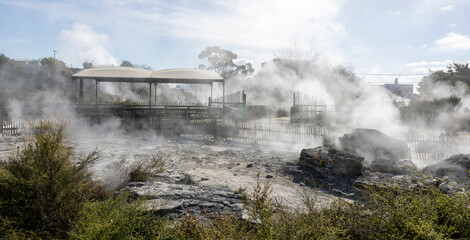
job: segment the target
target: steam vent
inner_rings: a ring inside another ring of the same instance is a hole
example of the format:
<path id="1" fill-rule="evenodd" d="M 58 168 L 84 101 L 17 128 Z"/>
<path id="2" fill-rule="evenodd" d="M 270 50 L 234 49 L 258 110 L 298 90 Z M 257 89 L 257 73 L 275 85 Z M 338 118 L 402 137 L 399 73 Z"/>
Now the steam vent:
<path id="1" fill-rule="evenodd" d="M 420 82 L 407 83 L 406 79 L 416 72 L 362 74 L 343 66 L 333 66 L 321 56 L 303 57 L 294 51 L 260 63 L 217 46 L 210 46 L 200 51 L 198 69 L 180 68 L 157 70 L 125 60 L 118 66 L 102 66 L 86 60 L 82 68 L 73 68 L 61 60 L 62 55 L 35 60 L 11 59 L 0 53 L 0 239 L 470 239 L 469 173 L 470 169 L 470 69 L 467 63 L 450 65 L 445 70 L 436 70 L 420 76 Z M 191 22 L 211 29 L 220 21 L 232 27 L 225 12 L 243 8 L 237 22 L 253 9 L 258 3 L 232 5 L 228 2 L 218 5 L 224 15 L 215 21 Z M 73 37 L 74 41 L 98 39 L 106 43 L 106 35 L 93 36 L 94 28 L 77 23 L 74 31 L 61 30 L 61 38 Z M 141 1 L 137 4 L 124 1 L 112 12 L 123 18 L 124 9 L 147 4 L 156 12 L 135 17 L 141 20 L 161 15 L 152 1 Z M 262 16 L 250 18 L 256 27 L 260 18 L 279 29 L 286 25 Z M 170 55 L 163 51 L 157 60 L 173 66 Z M 388 78 L 386 84 L 366 81 L 368 76 Z M 193 15 L 206 16 L 193 9 L 190 15 L 180 15 L 179 21 L 187 21 Z M 81 54 L 94 54 L 104 50 L 98 46 Z M 114 57 L 95 58 L 97 63 L 105 59 L 116 65 Z M 419 47 L 427 50 L 444 51 L 445 47 Z M 236 39 L 254 37 L 239 31 Z M 175 15 L 182 1 L 171 5 Z M 290 9 L 298 17 L 302 18 L 301 9 Z M 181 64 L 191 62 L 175 53 Z M 185 36 L 201 32 L 184 29 Z M 405 66 L 421 66 L 427 62 L 415 62 Z M 314 30 L 303 25 L 289 24 L 304 29 Z M 248 54 L 255 50 L 250 48 L 240 52 Z M 222 39 L 219 32 L 211 41 Z M 204 8 L 214 8 L 213 4 L 204 4 Z M 70 53 L 60 50 L 64 58 Z M 169 5 L 158 3 L 158 9 Z M 157 24 L 160 32 L 167 29 Z M 320 10 L 312 11 L 304 16 L 309 16 Z M 144 41 L 136 41 L 135 48 Z"/>

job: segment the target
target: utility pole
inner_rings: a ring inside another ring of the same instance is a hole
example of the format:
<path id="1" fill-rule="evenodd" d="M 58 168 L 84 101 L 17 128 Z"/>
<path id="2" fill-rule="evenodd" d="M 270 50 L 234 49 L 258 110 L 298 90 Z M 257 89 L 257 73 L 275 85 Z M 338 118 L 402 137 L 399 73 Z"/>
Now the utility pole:
<path id="1" fill-rule="evenodd" d="M 56 52 L 58 52 L 58 50 L 53 50 L 54 55 L 54 59 L 56 59 Z"/>

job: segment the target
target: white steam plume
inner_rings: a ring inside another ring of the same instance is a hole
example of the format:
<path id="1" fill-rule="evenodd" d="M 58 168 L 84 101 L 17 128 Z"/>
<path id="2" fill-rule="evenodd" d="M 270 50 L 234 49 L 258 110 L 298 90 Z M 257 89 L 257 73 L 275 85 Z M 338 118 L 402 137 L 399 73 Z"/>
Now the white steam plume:
<path id="1" fill-rule="evenodd" d="M 116 58 L 112 56 L 108 49 L 112 45 L 107 35 L 103 33 L 96 32 L 92 26 L 80 23 L 74 23 L 71 29 L 62 30 L 59 36 L 60 44 L 61 59 L 67 63 L 71 63 L 75 66 L 80 66 L 85 61 L 93 63 L 93 65 L 118 65 Z"/>

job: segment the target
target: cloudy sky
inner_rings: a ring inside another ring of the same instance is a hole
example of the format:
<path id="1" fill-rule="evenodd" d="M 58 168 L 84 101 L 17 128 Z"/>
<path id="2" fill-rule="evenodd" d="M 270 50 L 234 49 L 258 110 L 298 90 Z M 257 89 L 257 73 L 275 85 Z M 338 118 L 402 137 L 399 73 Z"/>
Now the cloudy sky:
<path id="1" fill-rule="evenodd" d="M 286 51 L 300 51 L 307 56 L 319 56 L 330 64 L 347 66 L 367 80 L 374 81 L 392 81 L 397 76 L 361 75 L 366 74 L 401 73 L 400 80 L 413 81 L 423 77 L 405 75 L 427 73 L 429 69 L 440 69 L 453 62 L 465 63 L 470 61 L 470 1 L 464 0 L 348 0 L 181 0 L 0 0 L 0 52 L 11 58 L 36 59 L 53 55 L 53 50 L 57 50 L 57 57 L 70 65 L 78 67 L 85 61 L 91 61 L 96 65 L 119 64 L 124 60 L 147 65 L 155 69 L 182 67 L 196 68 L 201 62 L 197 56 L 205 47 L 216 45 L 233 51 L 243 60 L 253 62 L 255 69 L 259 69 L 262 62 L 267 61 Z"/>

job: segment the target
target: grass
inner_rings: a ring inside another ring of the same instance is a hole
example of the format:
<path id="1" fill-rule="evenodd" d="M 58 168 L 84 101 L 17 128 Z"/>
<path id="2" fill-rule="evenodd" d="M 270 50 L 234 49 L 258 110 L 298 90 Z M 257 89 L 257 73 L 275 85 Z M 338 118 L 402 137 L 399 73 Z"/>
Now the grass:
<path id="1" fill-rule="evenodd" d="M 157 155 L 153 155 L 150 159 L 146 161 L 142 159 L 139 160 L 134 163 L 129 167 L 127 171 L 129 175 L 131 183 L 132 182 L 140 182 L 148 180 L 150 177 L 156 174 L 164 172 L 165 161 L 162 157 Z"/>

